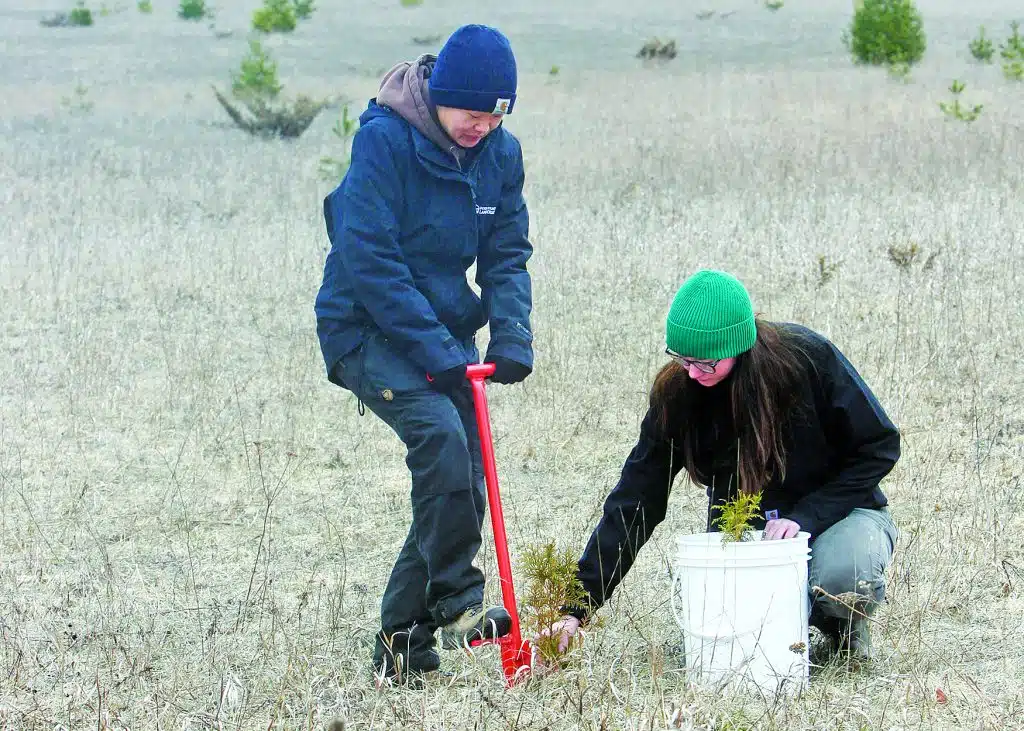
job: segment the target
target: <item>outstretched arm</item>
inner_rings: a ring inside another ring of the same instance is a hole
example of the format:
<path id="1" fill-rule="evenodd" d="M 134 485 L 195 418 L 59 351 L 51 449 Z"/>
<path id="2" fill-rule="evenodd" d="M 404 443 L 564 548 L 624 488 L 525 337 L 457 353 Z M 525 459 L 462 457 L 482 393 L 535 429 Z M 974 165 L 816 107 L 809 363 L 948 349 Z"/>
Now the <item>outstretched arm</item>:
<path id="1" fill-rule="evenodd" d="M 641 425 L 639 439 L 624 464 L 619 481 L 606 499 L 601 517 L 578 564 L 578 576 L 589 596 L 589 607 L 567 607 L 567 612 L 582 619 L 606 602 L 634 563 L 639 551 L 665 516 L 672 483 L 682 466 L 670 443 L 660 438 L 653 413 L 649 410 Z"/>

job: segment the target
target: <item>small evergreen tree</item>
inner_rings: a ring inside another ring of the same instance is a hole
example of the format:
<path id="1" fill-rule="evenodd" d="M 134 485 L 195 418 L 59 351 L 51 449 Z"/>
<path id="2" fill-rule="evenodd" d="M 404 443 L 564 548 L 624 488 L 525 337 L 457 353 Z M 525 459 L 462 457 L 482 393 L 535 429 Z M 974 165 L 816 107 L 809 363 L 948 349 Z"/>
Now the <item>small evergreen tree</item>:
<path id="1" fill-rule="evenodd" d="M 206 6 L 205 0 L 181 0 L 179 4 L 178 14 L 180 18 L 187 20 L 199 20 L 206 16 L 209 12 Z"/>
<path id="2" fill-rule="evenodd" d="M 240 72 L 232 75 L 232 92 L 239 98 L 253 96 L 272 99 L 278 95 L 282 87 L 278 80 L 277 69 L 277 64 L 266 52 L 257 40 L 249 40 L 249 52 L 243 59 L 240 65 Z"/>
<path id="3" fill-rule="evenodd" d="M 926 47 L 926 40 L 921 16 L 912 0 L 864 0 L 855 12 L 848 36 L 848 45 L 855 60 L 859 63 L 890 66 L 900 64 L 913 65 L 923 57 Z"/>
<path id="4" fill-rule="evenodd" d="M 1001 45 L 1000 50 L 1004 75 L 1007 79 L 1017 81 L 1024 80 L 1024 38 L 1020 35 L 1018 22 L 1014 21 L 1011 25 L 1011 36 Z"/>
<path id="5" fill-rule="evenodd" d="M 975 59 L 986 63 L 991 62 L 995 50 L 993 42 L 986 36 L 984 26 L 980 26 L 978 36 L 969 43 L 969 48 L 972 55 Z"/>
<path id="6" fill-rule="evenodd" d="M 290 0 L 264 0 L 263 6 L 253 13 L 252 24 L 254 29 L 265 33 L 278 32 L 290 32 L 295 29 L 297 22 L 295 7 Z"/>

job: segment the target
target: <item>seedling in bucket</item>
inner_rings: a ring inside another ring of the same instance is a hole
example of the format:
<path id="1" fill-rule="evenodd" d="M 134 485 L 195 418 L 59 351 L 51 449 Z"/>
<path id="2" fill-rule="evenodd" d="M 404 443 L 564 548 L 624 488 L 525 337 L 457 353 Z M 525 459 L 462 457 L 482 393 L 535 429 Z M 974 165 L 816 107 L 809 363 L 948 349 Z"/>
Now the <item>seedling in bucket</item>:
<path id="1" fill-rule="evenodd" d="M 721 514 L 714 520 L 715 526 L 722 530 L 722 542 L 752 540 L 752 521 L 757 516 L 761 499 L 761 492 L 755 493 L 742 493 L 732 500 L 714 508 Z"/>
<path id="2" fill-rule="evenodd" d="M 494 363 L 468 365 L 467 376 L 471 385 L 482 454 L 489 509 L 492 524 L 503 604 L 512 619 L 511 631 L 501 639 L 477 641 L 471 645 L 496 644 L 500 646 L 502 665 L 507 685 L 510 686 L 528 677 L 532 668 L 533 649 L 530 643 L 522 639 L 499 489 L 486 390 L 486 381 L 494 372 Z"/>
<path id="3" fill-rule="evenodd" d="M 710 532 L 680 537 L 673 575 L 672 610 L 684 637 L 687 671 L 693 681 L 721 689 L 754 686 L 759 692 L 772 695 L 787 694 L 804 689 L 809 681 L 808 640 L 809 599 L 807 585 L 809 533 L 800 531 L 795 538 L 762 540 L 762 532 L 750 530 L 750 520 L 756 514 L 761 496 L 742 496 L 726 504 L 715 524 L 723 529 L 723 533 Z"/>

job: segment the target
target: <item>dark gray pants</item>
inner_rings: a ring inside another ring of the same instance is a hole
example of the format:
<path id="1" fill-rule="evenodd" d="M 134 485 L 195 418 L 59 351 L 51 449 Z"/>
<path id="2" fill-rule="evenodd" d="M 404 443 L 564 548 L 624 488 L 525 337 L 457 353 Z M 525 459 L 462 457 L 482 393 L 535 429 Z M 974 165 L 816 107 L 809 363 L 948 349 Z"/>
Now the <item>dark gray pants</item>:
<path id="1" fill-rule="evenodd" d="M 869 616 L 885 598 L 885 572 L 890 562 L 897 539 L 897 532 L 887 509 L 856 508 L 848 516 L 830 527 L 812 541 L 808 575 L 812 601 L 810 623 L 819 627 L 830 618 L 849 621 L 851 617 L 851 605 Z M 820 587 L 821 591 L 816 592 L 814 587 Z"/>
<path id="2" fill-rule="evenodd" d="M 486 504 L 481 450 L 469 385 L 450 396 L 431 389 L 423 372 L 379 333 L 371 335 L 360 349 L 342 359 L 332 375 L 334 381 L 352 391 L 373 413 L 391 427 L 407 448 L 406 462 L 411 475 L 411 526 L 388 579 L 381 606 L 381 633 L 403 646 L 408 642 L 408 652 L 415 665 L 416 654 L 433 651 L 435 629 L 451 621 L 470 606 L 483 601 L 484 576 L 473 563 L 479 549 Z M 469 362 L 477 362 L 480 355 L 471 341 L 462 345 Z M 381 652 L 381 640 L 378 636 L 377 655 Z"/>

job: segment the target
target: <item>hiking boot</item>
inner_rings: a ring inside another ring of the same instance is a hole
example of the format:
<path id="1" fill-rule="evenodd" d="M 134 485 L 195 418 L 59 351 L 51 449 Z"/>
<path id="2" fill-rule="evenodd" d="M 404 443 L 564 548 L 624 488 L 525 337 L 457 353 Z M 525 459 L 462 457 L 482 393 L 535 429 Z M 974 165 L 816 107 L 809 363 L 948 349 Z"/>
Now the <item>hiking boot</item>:
<path id="1" fill-rule="evenodd" d="M 511 631 L 512 624 L 511 615 L 502 607 L 493 607 L 485 611 L 481 605 L 474 605 L 468 608 L 450 623 L 441 628 L 441 644 L 444 649 L 459 649 L 468 647 L 470 643 L 483 639 L 495 639 L 505 636 Z"/>
<path id="2" fill-rule="evenodd" d="M 847 660 L 862 662 L 870 661 L 874 656 L 870 633 L 869 620 L 860 616 L 855 616 L 850 620 L 833 617 L 821 617 L 815 624 L 822 633 L 821 641 L 813 649 L 810 658 L 811 664 L 822 665 L 837 657 Z"/>
<path id="3" fill-rule="evenodd" d="M 869 621 L 865 617 L 855 616 L 850 623 L 844 623 L 843 631 L 840 637 L 840 651 L 848 654 L 851 659 L 863 662 L 873 660 L 874 654 L 870 633 Z"/>
<path id="4" fill-rule="evenodd" d="M 421 687 L 426 676 L 437 671 L 440 666 L 440 656 L 432 645 L 433 639 L 431 634 L 430 645 L 410 643 L 411 632 L 402 630 L 390 634 L 383 631 L 377 633 L 372 666 L 375 684 L 379 687 L 383 685 L 400 685 L 412 687 Z"/>

